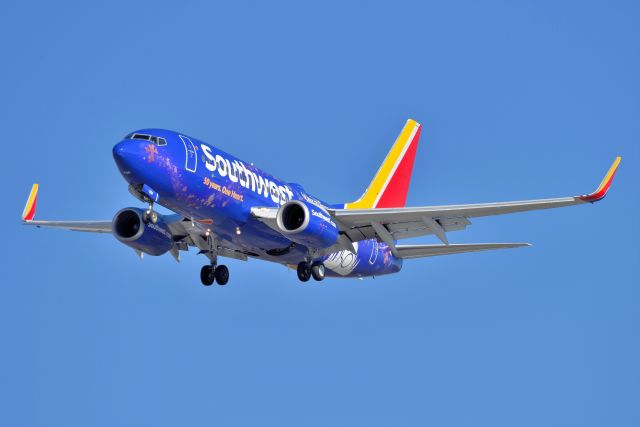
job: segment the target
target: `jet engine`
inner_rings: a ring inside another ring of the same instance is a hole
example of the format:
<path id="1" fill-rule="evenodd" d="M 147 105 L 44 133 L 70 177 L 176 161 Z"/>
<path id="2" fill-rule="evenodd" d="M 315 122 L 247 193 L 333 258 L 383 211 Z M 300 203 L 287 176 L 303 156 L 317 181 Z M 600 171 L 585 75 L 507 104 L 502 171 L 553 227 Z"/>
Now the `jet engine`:
<path id="1" fill-rule="evenodd" d="M 339 231 L 336 224 L 325 210 L 317 206 L 301 200 L 291 200 L 280 207 L 277 214 L 276 219 L 278 227 L 281 233 L 291 240 L 299 244 L 314 248 L 326 248 L 331 246 L 337 242 L 339 235 Z"/>
<path id="2" fill-rule="evenodd" d="M 174 243 L 172 235 L 160 215 L 155 222 L 149 221 L 145 221 L 145 211 L 138 208 L 125 208 L 116 213 L 112 222 L 112 228 L 114 236 L 121 242 L 135 249 L 150 255 L 157 256 L 161 255 L 169 251 L 172 247 Z"/>

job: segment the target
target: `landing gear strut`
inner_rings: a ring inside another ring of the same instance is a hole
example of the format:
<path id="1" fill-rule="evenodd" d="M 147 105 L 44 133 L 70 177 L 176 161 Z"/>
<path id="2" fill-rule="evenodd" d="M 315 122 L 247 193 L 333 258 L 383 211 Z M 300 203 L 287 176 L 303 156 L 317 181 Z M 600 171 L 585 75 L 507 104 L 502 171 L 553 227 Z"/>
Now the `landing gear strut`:
<path id="1" fill-rule="evenodd" d="M 206 265 L 202 267 L 200 275 L 202 284 L 206 286 L 210 286 L 216 281 L 218 285 L 223 286 L 227 284 L 229 279 L 229 269 L 224 265 L 218 265 L 217 267 L 213 265 Z"/>
<path id="2" fill-rule="evenodd" d="M 307 262 L 302 262 L 298 264 L 297 273 L 299 280 L 303 282 L 307 282 L 312 277 L 317 281 L 322 281 L 325 277 L 325 265 L 321 262 L 315 262 L 311 264 Z"/>

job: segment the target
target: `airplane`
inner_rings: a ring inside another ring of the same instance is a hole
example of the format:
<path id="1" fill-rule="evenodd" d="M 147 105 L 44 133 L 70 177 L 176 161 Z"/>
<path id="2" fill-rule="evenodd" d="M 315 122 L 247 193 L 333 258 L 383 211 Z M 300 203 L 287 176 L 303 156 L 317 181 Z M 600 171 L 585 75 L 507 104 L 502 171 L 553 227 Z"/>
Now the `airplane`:
<path id="1" fill-rule="evenodd" d="M 66 229 L 80 232 L 111 233 L 118 240 L 131 248 L 139 255 L 159 256 L 168 253 L 180 262 L 180 253 L 194 247 L 209 259 L 199 273 L 203 285 L 226 285 L 229 279 L 229 268 L 217 262 L 219 257 L 241 260 L 258 259 L 278 263 L 296 271 L 299 281 L 322 281 L 325 277 L 354 278 L 374 277 L 399 272 L 406 259 L 529 246 L 529 243 L 494 243 L 450 244 L 447 236 L 449 232 L 462 230 L 469 226 L 471 218 L 591 203 L 601 200 L 606 196 L 621 159 L 617 157 L 598 188 L 590 194 L 571 197 L 465 205 L 405 207 L 412 172 L 422 125 L 409 118 L 368 187 L 359 199 L 350 203 L 329 204 L 306 192 L 301 185 L 284 181 L 211 145 L 182 133 L 161 129 L 142 129 L 128 134 L 113 147 L 113 157 L 133 196 L 146 204 L 145 208 L 127 207 L 118 211 L 111 221 L 50 221 L 34 220 L 39 186 L 34 183 L 22 215 L 23 224 Z M 401 245 L 398 240 L 433 234 L 441 244 Z M 175 213 L 164 216 L 153 209 L 157 203 Z"/>

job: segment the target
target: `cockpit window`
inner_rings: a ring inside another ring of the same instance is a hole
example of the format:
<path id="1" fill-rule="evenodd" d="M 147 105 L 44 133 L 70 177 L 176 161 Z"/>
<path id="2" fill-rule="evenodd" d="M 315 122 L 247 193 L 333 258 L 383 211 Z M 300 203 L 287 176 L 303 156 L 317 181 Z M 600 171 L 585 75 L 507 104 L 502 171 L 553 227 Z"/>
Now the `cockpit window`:
<path id="1" fill-rule="evenodd" d="M 132 139 L 149 141 L 156 145 L 160 146 L 164 146 L 168 144 L 165 138 L 161 137 L 154 136 L 146 134 L 136 133 L 132 133 L 128 135 L 123 139 Z"/>

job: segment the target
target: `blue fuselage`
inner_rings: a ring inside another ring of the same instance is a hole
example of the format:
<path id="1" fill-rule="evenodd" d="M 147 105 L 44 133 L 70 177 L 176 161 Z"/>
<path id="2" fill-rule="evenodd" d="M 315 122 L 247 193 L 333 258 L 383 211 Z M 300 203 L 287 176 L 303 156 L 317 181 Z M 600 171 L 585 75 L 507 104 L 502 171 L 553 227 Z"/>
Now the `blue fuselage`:
<path id="1" fill-rule="evenodd" d="M 301 186 L 285 182 L 233 156 L 194 138 L 171 131 L 159 129 L 144 129 L 130 134 L 113 148 L 115 162 L 124 177 L 135 189 L 147 185 L 159 194 L 158 203 L 184 217 L 206 225 L 225 246 L 251 257 L 293 266 L 305 259 L 309 252 L 307 247 L 295 244 L 281 233 L 272 229 L 251 215 L 251 207 L 278 207 L 290 200 L 305 200 L 327 207 L 331 206 L 307 194 Z M 362 277 L 394 273 L 400 270 L 402 262 L 391 254 L 387 245 L 376 240 L 365 240 L 356 243 L 357 255 L 347 251 L 340 251 L 322 258 L 327 268 L 327 275 L 338 277 Z"/>

